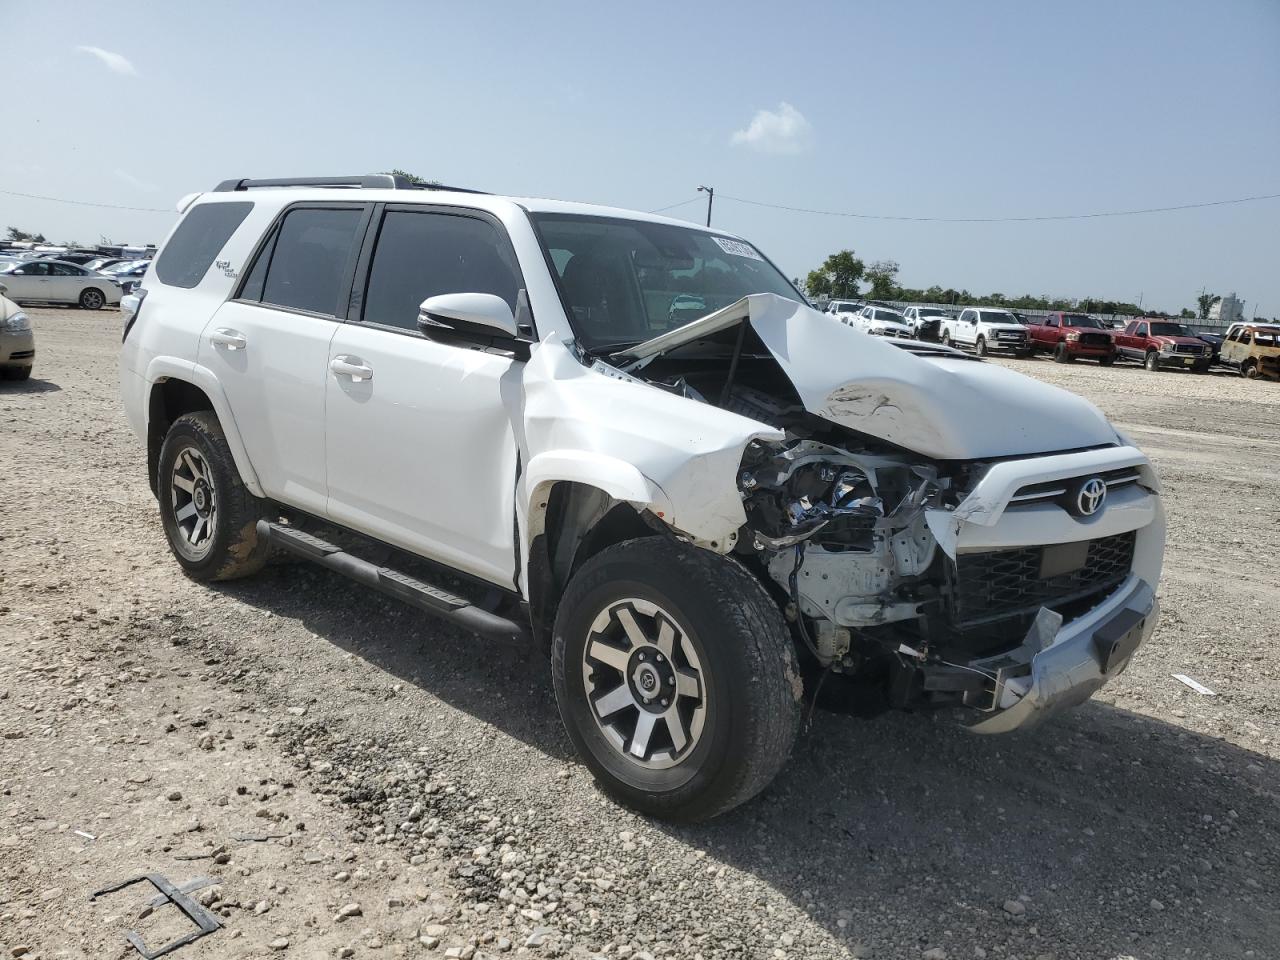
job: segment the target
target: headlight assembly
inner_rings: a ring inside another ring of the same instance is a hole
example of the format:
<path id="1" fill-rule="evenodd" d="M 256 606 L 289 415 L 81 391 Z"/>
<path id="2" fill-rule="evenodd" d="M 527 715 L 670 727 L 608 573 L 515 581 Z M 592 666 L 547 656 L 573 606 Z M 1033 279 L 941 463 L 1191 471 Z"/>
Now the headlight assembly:
<path id="1" fill-rule="evenodd" d="M 28 331 L 32 329 L 30 321 L 24 312 L 19 311 L 8 318 L 0 322 L 0 330 L 9 333 Z"/>

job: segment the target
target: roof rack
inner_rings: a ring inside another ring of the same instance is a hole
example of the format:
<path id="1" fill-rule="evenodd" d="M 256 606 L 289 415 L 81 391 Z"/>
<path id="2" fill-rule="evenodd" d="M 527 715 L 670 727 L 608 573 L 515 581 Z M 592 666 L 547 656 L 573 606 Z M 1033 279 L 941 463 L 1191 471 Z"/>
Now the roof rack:
<path id="1" fill-rule="evenodd" d="M 385 174 L 373 174 L 361 176 L 258 179 L 232 179 L 223 181 L 215 188 L 215 192 L 225 192 L 240 191 L 258 188 L 297 187 L 328 187 L 409 190 L 434 190 L 467 193 L 484 193 L 477 190 L 434 183 L 417 182 L 399 175 Z"/>

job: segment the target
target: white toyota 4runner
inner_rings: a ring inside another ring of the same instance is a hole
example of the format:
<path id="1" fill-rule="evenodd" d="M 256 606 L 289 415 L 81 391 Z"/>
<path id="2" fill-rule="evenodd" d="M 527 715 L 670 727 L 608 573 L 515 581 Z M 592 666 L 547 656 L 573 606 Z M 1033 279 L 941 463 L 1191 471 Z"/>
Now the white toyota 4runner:
<path id="1" fill-rule="evenodd" d="M 508 198 L 378 177 L 229 182 L 180 203 L 181 217 L 136 295 L 126 298 L 121 373 L 124 407 L 147 452 L 147 468 L 173 555 L 191 577 L 213 581 L 255 573 L 277 549 L 301 556 L 494 640 L 524 639 L 548 649 L 558 707 L 574 744 L 605 790 L 638 809 L 679 820 L 711 817 L 758 793 L 786 762 L 807 692 L 858 709 L 953 707 L 978 731 L 1010 731 L 1086 698 L 1123 669 L 1154 627 L 1165 531 L 1157 479 L 1147 458 L 1082 398 L 939 346 L 864 335 L 817 312 L 757 248 L 740 238 L 651 215 L 555 201 Z M 703 305 L 690 323 L 672 303 Z"/>

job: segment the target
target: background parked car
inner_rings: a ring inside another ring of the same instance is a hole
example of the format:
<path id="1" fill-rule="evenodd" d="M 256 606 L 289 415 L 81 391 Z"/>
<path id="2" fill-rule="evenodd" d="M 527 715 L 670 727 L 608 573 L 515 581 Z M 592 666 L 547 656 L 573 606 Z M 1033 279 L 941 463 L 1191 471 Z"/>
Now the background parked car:
<path id="1" fill-rule="evenodd" d="M 1115 346 L 1110 328 L 1102 321 L 1087 315 L 1062 312 L 1054 312 L 1036 322 L 1028 322 L 1027 326 L 1032 352 L 1050 352 L 1058 363 L 1069 363 L 1079 358 L 1092 359 L 1105 366 L 1111 365 L 1115 358 Z"/>
<path id="2" fill-rule="evenodd" d="M 137 260 L 133 261 L 123 261 L 98 272 L 115 282 L 120 288 L 123 295 L 129 294 L 140 284 L 151 262 L 150 260 Z M 696 314 L 687 318 L 694 319 L 702 314 Z"/>
<path id="3" fill-rule="evenodd" d="M 890 308 L 868 305 L 862 308 L 853 321 L 853 325 L 865 332 L 873 335 L 906 339 L 912 337 L 912 330 L 906 323 L 902 314 Z"/>
<path id="4" fill-rule="evenodd" d="M 1123 331 L 1115 336 L 1117 356 L 1142 362 L 1150 372 L 1171 367 L 1192 369 L 1196 372 L 1206 372 L 1211 362 L 1211 348 L 1183 324 L 1158 318 L 1143 318 L 1130 322 Z"/>
<path id="5" fill-rule="evenodd" d="M 1271 378 L 1280 377 L 1280 325 L 1243 323 L 1232 325 L 1222 345 L 1221 362 L 1251 379 L 1263 376 Z"/>
<path id="6" fill-rule="evenodd" d="M 973 346 L 979 355 L 985 355 L 990 352 L 1008 352 L 1020 357 L 1030 356 L 1031 349 L 1027 328 L 1015 318 L 1011 312 L 1003 309 L 970 307 L 962 310 L 958 318 L 945 318 L 941 324 L 941 335 L 943 344 L 958 346 Z"/>
<path id="7" fill-rule="evenodd" d="M 106 305 L 118 305 L 122 295 L 120 285 L 113 279 L 85 269 L 77 264 L 46 260 L 34 260 L 10 265 L 0 273 L 0 279 L 8 288 L 8 296 L 19 303 L 44 302 L 77 304 L 83 308 L 96 310 Z"/>
<path id="8" fill-rule="evenodd" d="M 34 334 L 29 320 L 18 304 L 4 296 L 6 286 L 0 282 L 0 377 L 10 380 L 24 380 L 29 378 L 33 366 L 35 351 Z"/>
<path id="9" fill-rule="evenodd" d="M 1210 346 L 1212 353 L 1210 364 L 1215 364 L 1219 362 L 1221 347 L 1225 337 L 1219 334 L 1205 333 L 1197 333 L 1196 336 Z"/>
<path id="10" fill-rule="evenodd" d="M 903 311 L 904 321 L 910 328 L 916 339 L 935 341 L 940 340 L 940 327 L 943 320 L 951 316 L 948 312 L 940 308 L 911 306 Z"/>
<path id="11" fill-rule="evenodd" d="M 841 300 L 830 300 L 824 311 L 842 319 L 846 317 L 851 318 L 857 315 L 864 304 L 860 301 L 843 299 Z"/>

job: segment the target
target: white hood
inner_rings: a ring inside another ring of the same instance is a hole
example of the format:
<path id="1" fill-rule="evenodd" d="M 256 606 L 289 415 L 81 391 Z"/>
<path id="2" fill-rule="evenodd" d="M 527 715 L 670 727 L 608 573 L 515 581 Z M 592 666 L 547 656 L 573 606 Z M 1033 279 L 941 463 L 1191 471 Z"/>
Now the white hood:
<path id="1" fill-rule="evenodd" d="M 745 317 L 783 369 L 810 413 L 935 459 L 974 459 L 1054 452 L 1118 443 L 1117 435 L 1099 410 L 1081 397 L 993 364 L 977 361 L 951 351 L 917 354 L 890 341 L 858 331 L 806 306 L 772 294 L 758 294 L 627 350 L 623 355 L 641 361 L 730 327 Z"/>

